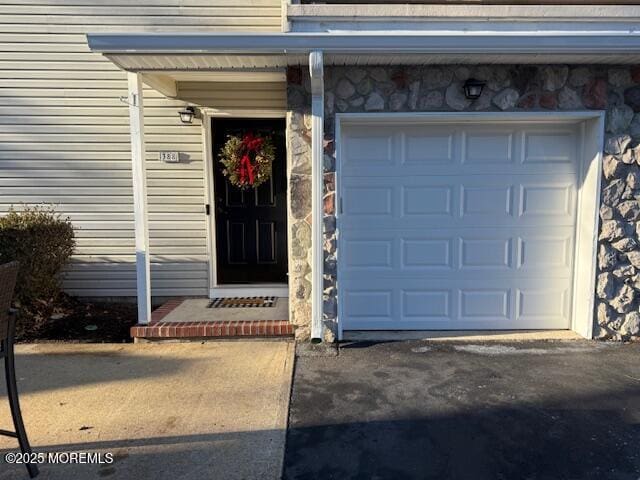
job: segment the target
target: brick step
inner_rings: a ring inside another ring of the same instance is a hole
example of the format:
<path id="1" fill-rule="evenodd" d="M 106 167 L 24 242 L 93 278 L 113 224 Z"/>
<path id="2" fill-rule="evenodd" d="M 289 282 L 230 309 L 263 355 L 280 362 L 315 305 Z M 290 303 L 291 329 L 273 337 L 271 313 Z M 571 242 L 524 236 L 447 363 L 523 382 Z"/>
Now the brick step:
<path id="1" fill-rule="evenodd" d="M 264 320 L 260 321 L 226 321 L 204 322 L 166 322 L 160 321 L 144 325 L 138 325 L 131 327 L 130 333 L 133 338 L 208 338 L 257 337 L 292 337 L 294 333 L 294 325 L 285 320 Z"/>

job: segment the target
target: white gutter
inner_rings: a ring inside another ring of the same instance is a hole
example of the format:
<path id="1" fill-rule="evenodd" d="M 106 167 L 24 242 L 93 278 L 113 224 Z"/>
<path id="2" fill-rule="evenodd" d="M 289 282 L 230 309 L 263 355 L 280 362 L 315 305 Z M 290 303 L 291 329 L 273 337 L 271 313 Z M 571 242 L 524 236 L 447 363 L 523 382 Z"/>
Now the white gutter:
<path id="1" fill-rule="evenodd" d="M 87 38 L 90 50 L 105 54 L 230 54 L 265 55 L 308 54 L 316 50 L 323 50 L 325 58 L 332 54 L 369 54 L 373 55 L 401 53 L 436 54 L 485 54 L 504 55 L 525 54 L 565 55 L 578 54 L 605 55 L 640 55 L 640 34 L 626 33 L 605 35 L 584 33 L 576 34 L 547 34 L 535 32 L 492 34 L 469 34 L 458 32 L 449 34 L 415 33 L 408 34 L 384 33 L 379 34 L 294 32 L 295 33 L 250 34 L 88 34 Z"/>

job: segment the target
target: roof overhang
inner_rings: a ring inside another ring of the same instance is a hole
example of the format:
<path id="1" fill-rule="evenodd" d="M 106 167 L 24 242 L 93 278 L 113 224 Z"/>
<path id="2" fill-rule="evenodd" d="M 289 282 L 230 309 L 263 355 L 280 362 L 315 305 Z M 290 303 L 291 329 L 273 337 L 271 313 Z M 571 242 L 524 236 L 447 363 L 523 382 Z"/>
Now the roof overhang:
<path id="1" fill-rule="evenodd" d="M 325 65 L 356 65 L 484 63 L 567 63 L 630 64 L 640 63 L 640 34 L 631 33 L 619 34 L 520 34 L 508 33 L 484 34 L 456 32 L 449 34 L 412 33 L 406 34 L 378 34 L 297 32 L 265 34 L 87 34 L 89 49 L 101 53 L 124 70 L 140 72 L 175 71 L 213 71 L 279 69 L 292 65 L 307 64 L 310 51 L 323 50 Z"/>

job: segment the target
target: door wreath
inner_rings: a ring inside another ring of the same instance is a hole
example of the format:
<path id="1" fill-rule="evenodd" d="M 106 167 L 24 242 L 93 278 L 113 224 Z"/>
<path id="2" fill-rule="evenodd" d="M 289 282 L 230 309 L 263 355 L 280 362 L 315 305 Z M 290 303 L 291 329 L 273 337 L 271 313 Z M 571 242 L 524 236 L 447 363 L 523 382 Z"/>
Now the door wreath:
<path id="1" fill-rule="evenodd" d="M 229 136 L 219 155 L 219 159 L 225 168 L 221 171 L 231 184 L 241 189 L 255 188 L 265 182 L 272 176 L 272 166 L 275 156 L 275 148 L 270 136 L 257 136 L 250 132 L 242 136 L 237 135 Z"/>

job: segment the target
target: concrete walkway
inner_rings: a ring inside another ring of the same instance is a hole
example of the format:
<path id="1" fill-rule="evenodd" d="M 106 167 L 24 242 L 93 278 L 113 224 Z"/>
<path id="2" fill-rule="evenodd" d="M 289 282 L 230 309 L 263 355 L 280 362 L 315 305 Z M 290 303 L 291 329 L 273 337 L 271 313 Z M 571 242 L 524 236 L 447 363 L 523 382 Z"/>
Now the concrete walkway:
<path id="1" fill-rule="evenodd" d="M 291 406 L 284 479 L 300 479 L 455 480 L 639 480 L 640 474 L 640 346 L 581 341 L 490 343 L 405 341 L 401 342 L 357 342 L 340 348 L 338 356 L 297 358 Z"/>
<path id="2" fill-rule="evenodd" d="M 111 452 L 116 458 L 114 464 L 92 465 L 40 465 L 42 479 L 172 479 L 275 479 L 281 476 L 289 393 L 293 362 L 293 344 L 285 341 L 254 341 L 199 344 L 77 345 L 27 345 L 17 347 L 17 370 L 23 413 L 30 438 L 36 452 Z M 15 439 L 0 437 L 0 480 L 28 478 L 24 466 L 4 464 L 4 453 L 17 451 Z M 11 427 L 3 378 L 0 378 L 0 428 Z"/>

